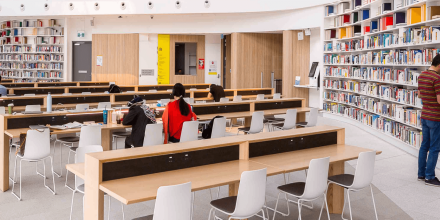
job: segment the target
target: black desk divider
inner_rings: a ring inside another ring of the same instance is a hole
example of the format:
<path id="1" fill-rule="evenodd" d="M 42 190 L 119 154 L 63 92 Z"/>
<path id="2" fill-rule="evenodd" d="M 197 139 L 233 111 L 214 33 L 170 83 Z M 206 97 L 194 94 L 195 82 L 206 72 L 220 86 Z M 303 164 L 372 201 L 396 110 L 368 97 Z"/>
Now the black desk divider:
<path id="1" fill-rule="evenodd" d="M 63 94 L 65 90 L 63 89 L 65 88 L 50 88 L 50 89 L 42 87 L 44 88 L 42 88 L 38 87 L 34 89 L 19 90 L 21 89 L 14 89 L 14 94 L 16 95 L 33 94 L 43 94 L 47 95 L 50 91 L 51 94 Z"/>
<path id="2" fill-rule="evenodd" d="M 274 109 L 295 108 L 297 108 L 302 107 L 302 102 L 301 100 L 289 101 L 283 101 L 279 100 L 281 101 L 273 102 L 255 103 L 255 111 L 260 111 Z"/>
<path id="3" fill-rule="evenodd" d="M 77 86 L 77 83 L 73 82 L 71 83 L 38 83 L 38 87 L 51 87 L 66 86 Z"/>
<path id="4" fill-rule="evenodd" d="M 109 82 L 86 82 L 88 83 L 82 82 L 84 83 L 80 83 L 80 86 L 109 86 Z"/>
<path id="5" fill-rule="evenodd" d="M 171 99 L 175 98 L 171 94 L 160 94 L 153 93 L 149 94 L 138 94 L 138 96 L 145 100 L 154 100 L 167 99 Z M 127 102 L 132 100 L 136 94 L 133 94 L 127 93 L 127 95 L 116 95 L 115 98 L 115 102 L 126 101 L 128 101 Z"/>
<path id="6" fill-rule="evenodd" d="M 271 95 L 272 90 L 270 89 L 266 89 L 262 90 L 250 90 L 242 91 L 238 90 L 237 93 L 237 95 L 244 95 L 242 96 L 249 95 L 256 95 L 260 94 Z"/>
<path id="7" fill-rule="evenodd" d="M 253 143 L 249 143 L 249 158 L 275 154 L 300 150 L 318 147 L 329 145 L 337 144 L 337 132 L 329 132 L 331 133 L 326 133 L 310 135 L 306 136 L 296 137 L 274 140 Z"/>
<path id="8" fill-rule="evenodd" d="M 44 105 L 44 98 L 36 97 L 29 97 L 29 99 L 16 99 L 0 100 L 0 106 L 8 107 L 8 104 L 13 103 L 15 108 L 17 106 L 35 105 Z"/>
<path id="9" fill-rule="evenodd" d="M 138 87 L 138 91 L 145 91 L 154 90 L 161 91 L 165 91 L 169 89 L 173 89 L 173 86 L 171 85 L 167 86 L 153 85 L 151 86 L 140 86 Z"/>
<path id="10" fill-rule="evenodd" d="M 27 118 L 11 118 L 7 119 L 7 123 L 8 129 L 28 128 L 30 124 L 31 125 L 39 125 L 37 124 L 44 125 L 48 124 L 55 125 L 60 125 L 76 121 L 81 123 L 85 121 L 89 121 L 102 122 L 103 118 L 103 112 L 94 112 L 96 113 L 76 114 L 72 114 L 53 116 L 25 117 Z"/>
<path id="11" fill-rule="evenodd" d="M 13 83 L 11 84 L 1 84 L 4 86 L 8 88 L 27 87 L 34 87 L 34 83 L 26 84 L 28 83 Z"/>
<path id="12" fill-rule="evenodd" d="M 200 89 L 206 89 L 210 87 L 210 85 L 184 85 L 185 89 L 189 89 L 193 88 Z"/>
<path id="13" fill-rule="evenodd" d="M 137 176 L 157 173 L 188 168 L 213 164 L 237 160 L 239 160 L 239 145 L 234 145 L 232 146 L 220 147 L 216 148 L 172 154 L 140 158 L 130 159 L 118 161 L 103 163 L 102 174 L 103 181 L 107 181 L 112 180 Z"/>
<path id="14" fill-rule="evenodd" d="M 69 88 L 69 93 L 80 93 L 85 92 L 100 93 L 104 93 L 104 92 L 109 90 L 110 89 L 106 87 L 104 88 L 99 87 L 97 88 L 85 87 L 79 88 Z M 122 87 L 121 89 L 123 89 Z"/>
<path id="15" fill-rule="evenodd" d="M 57 97 L 52 99 L 52 102 L 55 106 L 57 103 L 68 104 L 92 103 L 105 102 L 110 102 L 110 96 L 86 96 L 84 97 Z"/>
<path id="16" fill-rule="evenodd" d="M 250 111 L 250 104 L 239 104 L 235 105 L 228 105 L 208 106 L 193 106 L 193 111 L 196 115 L 213 114 L 229 113 L 236 112 L 241 112 Z"/>

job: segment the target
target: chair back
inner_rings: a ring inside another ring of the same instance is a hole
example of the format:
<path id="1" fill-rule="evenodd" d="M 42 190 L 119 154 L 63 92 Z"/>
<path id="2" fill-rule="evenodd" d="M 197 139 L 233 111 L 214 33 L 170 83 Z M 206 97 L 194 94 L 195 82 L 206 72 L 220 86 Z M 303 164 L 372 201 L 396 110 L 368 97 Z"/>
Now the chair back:
<path id="1" fill-rule="evenodd" d="M 35 96 L 35 94 L 24 94 L 24 96 Z"/>
<path id="2" fill-rule="evenodd" d="M 241 101 L 242 101 L 242 96 L 240 95 L 236 95 L 238 96 L 234 96 L 233 99 L 234 102 Z"/>
<path id="3" fill-rule="evenodd" d="M 6 114 L 6 108 L 3 106 L 1 106 L 0 109 L 0 115 L 2 115 Z"/>
<path id="4" fill-rule="evenodd" d="M 280 93 L 276 93 L 273 95 L 273 99 L 280 99 L 281 98 L 281 94 Z"/>
<path id="5" fill-rule="evenodd" d="M 83 92 L 80 94 L 93 94 L 90 92 Z"/>
<path id="6" fill-rule="evenodd" d="M 155 89 L 152 89 L 148 90 L 148 92 L 157 92 L 157 90 Z"/>
<path id="7" fill-rule="evenodd" d="M 316 108 L 311 108 L 310 111 L 309 118 L 307 123 L 307 127 L 312 127 L 317 125 L 318 117 L 318 109 Z"/>
<path id="8" fill-rule="evenodd" d="M 264 127 L 264 122 L 263 124 L 264 116 L 264 112 L 262 111 L 256 111 L 258 112 L 253 112 L 252 117 L 251 124 L 250 128 L 249 133 L 258 133 L 262 131 Z"/>
<path id="9" fill-rule="evenodd" d="M 198 128 L 199 122 L 197 121 L 187 121 L 183 123 L 181 137 L 180 142 L 182 142 L 193 141 L 198 140 Z"/>
<path id="10" fill-rule="evenodd" d="M 135 91 L 126 91 L 126 93 L 135 93 Z"/>
<path id="11" fill-rule="evenodd" d="M 64 93 L 61 95 L 72 95 L 72 93 Z"/>
<path id="12" fill-rule="evenodd" d="M 220 117 L 222 118 L 215 118 L 214 120 L 212 129 L 211 138 L 216 138 L 225 137 L 226 129 L 226 118 L 224 117 Z"/>
<path id="13" fill-rule="evenodd" d="M 41 111 L 41 105 L 26 105 L 25 108 L 25 112 L 30 111 Z"/>
<path id="14" fill-rule="evenodd" d="M 168 89 L 165 91 L 170 92 L 174 91 L 172 90 L 174 89 Z"/>
<path id="15" fill-rule="evenodd" d="M 87 125 L 89 126 L 85 126 L 81 127 L 79 144 L 78 145 L 79 148 L 91 145 L 101 145 L 101 126 L 99 125 Z"/>
<path id="16" fill-rule="evenodd" d="M 170 99 L 160 99 L 160 103 L 165 106 L 166 105 L 170 102 Z"/>
<path id="17" fill-rule="evenodd" d="M 352 186 L 350 188 L 356 189 L 360 189 L 364 188 L 369 185 L 370 185 L 373 179 L 375 162 L 376 152 L 377 151 L 372 151 L 370 152 L 363 152 L 359 154 L 359 157 L 357 163 L 354 179 Z"/>
<path id="18" fill-rule="evenodd" d="M 184 98 L 185 102 L 187 102 L 189 104 L 194 104 L 194 98 L 184 97 L 183 100 Z"/>
<path id="19" fill-rule="evenodd" d="M 264 100 L 264 94 L 258 94 L 256 98 L 256 100 Z"/>
<path id="20" fill-rule="evenodd" d="M 327 188 L 328 173 L 329 167 L 329 163 L 330 157 L 323 158 L 317 159 L 312 159 L 310 162 L 308 171 L 306 181 L 304 192 L 301 197 L 302 199 L 311 200 L 323 195 Z"/>
<path id="21" fill-rule="evenodd" d="M 163 144 L 163 124 L 147 124 L 146 127 L 144 137 L 143 146 L 151 146 Z"/>
<path id="22" fill-rule="evenodd" d="M 198 89 L 196 88 L 190 88 L 190 91 L 196 91 Z"/>
<path id="23" fill-rule="evenodd" d="M 157 194 L 154 211 L 153 220 L 169 220 L 173 219 L 186 220 L 191 220 L 191 182 L 182 184 L 170 186 L 162 186 L 158 188 Z"/>
<path id="24" fill-rule="evenodd" d="M 284 120 L 283 130 L 287 130 L 296 128 L 296 127 L 297 109 L 288 109 L 286 113 L 285 122 Z"/>
<path id="25" fill-rule="evenodd" d="M 50 155 L 50 130 L 48 129 L 39 129 L 37 130 L 28 130 L 27 133 L 25 145 L 25 151 L 23 157 L 23 158 L 31 160 L 36 160 L 44 158 Z"/>
<path id="26" fill-rule="evenodd" d="M 100 145 L 92 145 L 88 146 L 79 148 L 76 150 L 75 159 L 75 163 L 84 163 L 85 161 L 85 154 L 89 153 L 102 152 L 103 150 L 102 146 Z M 84 180 L 80 178 L 75 175 L 75 188 L 76 188 L 81 185 L 84 184 Z"/>
<path id="27" fill-rule="evenodd" d="M 241 218 L 245 218 L 251 216 L 255 214 L 261 210 L 265 202 L 266 188 L 266 182 L 267 170 L 265 167 L 264 169 L 251 171 L 246 171 L 241 174 L 241 177 L 237 197 L 236 206 L 234 212 L 232 213 L 232 217 Z"/>
<path id="28" fill-rule="evenodd" d="M 111 102 L 99 102 L 98 105 L 98 107 L 96 108 L 101 109 L 110 109 L 111 107 Z"/>
<path id="29" fill-rule="evenodd" d="M 223 103 L 229 102 L 229 98 L 220 98 L 220 101 L 218 102 Z"/>
<path id="30" fill-rule="evenodd" d="M 76 110 L 79 111 L 87 111 L 89 108 L 89 104 L 77 104 L 76 106 Z"/>

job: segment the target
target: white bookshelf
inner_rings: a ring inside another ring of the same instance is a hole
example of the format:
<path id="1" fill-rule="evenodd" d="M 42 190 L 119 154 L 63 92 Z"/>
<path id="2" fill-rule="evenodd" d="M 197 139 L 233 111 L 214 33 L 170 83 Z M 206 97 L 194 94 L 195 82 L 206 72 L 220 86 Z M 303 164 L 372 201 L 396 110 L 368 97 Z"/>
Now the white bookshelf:
<path id="1" fill-rule="evenodd" d="M 46 19 L 30 18 L 31 19 L 8 20 L 0 21 L 0 75 L 4 78 L 9 78 L 24 82 L 55 82 L 64 81 L 66 69 L 65 61 L 66 57 L 66 45 L 67 39 L 65 36 L 65 19 Z"/>
<path id="2" fill-rule="evenodd" d="M 374 103 L 389 105 L 392 110 L 397 106 L 404 108 L 406 112 L 419 113 L 422 108 L 420 100 L 411 92 L 417 90 L 417 80 L 402 81 L 388 75 L 384 78 L 385 72 L 393 74 L 396 70 L 404 70 L 407 75 L 406 69 L 411 68 L 408 72 L 409 76 L 417 78 L 417 74 L 430 67 L 430 60 L 424 58 L 422 62 L 402 62 L 398 59 L 394 59 L 395 55 L 401 51 L 409 51 L 422 50 L 422 58 L 426 49 L 440 49 L 440 41 L 429 39 L 417 39 L 411 38 L 410 42 L 404 43 L 401 38 L 404 31 L 410 29 L 420 29 L 424 26 L 440 26 L 440 18 L 430 20 L 426 12 L 425 19 L 421 18 L 421 22 L 403 25 L 396 25 L 394 14 L 404 12 L 406 18 L 406 13 L 409 8 L 427 6 L 440 6 L 440 0 L 401 0 L 403 4 L 397 8 L 395 4 L 399 1 L 393 0 L 362 0 L 362 6 L 354 8 L 354 1 L 339 1 L 329 4 L 335 8 L 341 3 L 345 2 L 349 4 L 348 9 L 324 17 L 324 35 L 323 82 L 323 107 L 327 115 L 333 118 L 347 120 L 362 127 L 374 130 L 373 134 L 380 134 L 380 138 L 392 137 L 392 142 L 397 143 L 403 149 L 416 155 L 421 139 L 417 139 L 417 144 L 412 141 L 402 141 L 402 134 L 396 133 L 387 134 L 383 128 L 383 124 L 379 125 L 378 121 L 386 122 L 410 132 L 411 137 L 416 138 L 421 135 L 420 119 L 409 121 L 398 120 L 395 116 L 396 110 L 386 114 L 376 111 L 379 108 L 364 108 L 365 104 L 359 104 L 358 99 L 364 100 L 374 100 Z M 389 96 L 382 96 L 379 91 L 372 95 L 365 89 L 365 85 L 404 90 L 413 96 L 413 102 L 409 103 Z M 381 30 L 379 29 L 371 33 L 365 32 L 365 27 L 370 26 L 371 22 L 377 21 L 379 26 L 379 20 L 389 16 L 393 17 L 393 25 Z M 381 37 L 387 34 L 394 37 L 389 39 L 390 43 L 384 46 L 383 42 L 377 43 L 367 46 L 367 41 L 373 37 Z M 341 39 L 336 39 L 347 30 L 347 26 L 354 30 L 354 26 L 361 27 L 361 35 L 349 34 Z M 353 23 L 353 12 L 360 12 L 369 9 L 369 18 L 362 20 L 362 16 L 358 13 L 358 21 Z M 378 8 L 384 3 L 391 3 L 393 9 L 382 14 Z M 360 43 L 356 48 L 348 46 L 348 50 L 335 45 L 349 44 L 358 41 L 363 41 L 363 48 Z M 368 57 L 369 54 L 386 54 L 385 61 L 380 56 L 377 60 L 361 59 Z M 340 15 L 350 15 L 350 22 L 341 24 L 338 20 Z M 343 87 L 326 87 L 327 80 L 331 80 L 337 85 L 340 80 Z M 356 90 L 344 89 L 344 85 L 352 81 Z M 364 117 L 359 117 L 359 113 L 366 114 L 370 119 L 374 117 L 374 121 L 363 121 Z M 331 31 L 336 32 L 336 38 L 329 39 L 327 33 Z M 379 72 L 379 77 L 375 74 L 371 78 L 370 72 Z M 336 56 L 337 63 L 332 59 Z M 328 44 L 332 46 L 329 51 Z M 329 68 L 334 70 L 329 72 Z M 332 99 L 327 99 L 330 95 Z"/>

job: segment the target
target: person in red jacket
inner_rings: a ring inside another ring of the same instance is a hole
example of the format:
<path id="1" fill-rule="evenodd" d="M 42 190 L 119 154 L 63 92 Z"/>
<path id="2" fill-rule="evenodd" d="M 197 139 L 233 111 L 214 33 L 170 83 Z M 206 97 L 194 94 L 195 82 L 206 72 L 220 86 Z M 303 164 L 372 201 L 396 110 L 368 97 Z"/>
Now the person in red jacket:
<path id="1" fill-rule="evenodd" d="M 176 83 L 173 88 L 173 92 L 172 93 L 174 97 L 175 101 L 168 103 L 164 112 L 162 118 L 164 129 L 165 136 L 164 140 L 164 144 L 166 144 L 167 140 L 174 143 L 180 142 L 181 133 L 182 131 L 183 123 L 187 121 L 196 121 L 197 117 L 192 111 L 191 106 L 183 99 L 185 96 L 185 90 L 184 86 L 180 83 Z"/>

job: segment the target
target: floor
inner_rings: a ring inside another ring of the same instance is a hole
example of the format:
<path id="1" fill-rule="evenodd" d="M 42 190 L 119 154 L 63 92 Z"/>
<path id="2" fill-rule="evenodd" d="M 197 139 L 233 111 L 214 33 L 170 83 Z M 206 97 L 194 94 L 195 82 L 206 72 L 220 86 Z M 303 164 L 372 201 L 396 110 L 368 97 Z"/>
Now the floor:
<path id="1" fill-rule="evenodd" d="M 319 118 L 319 124 L 333 125 L 346 128 L 346 144 L 379 150 L 384 152 L 376 158 L 375 174 L 373 182 L 373 189 L 377 207 L 379 219 L 397 219 L 401 220 L 412 219 L 440 219 L 440 188 L 426 186 L 421 182 L 416 181 L 417 159 L 352 125 L 326 118 Z M 64 187 L 65 171 L 62 178 L 55 177 L 57 195 L 51 194 L 43 185 L 43 178 L 35 174 L 35 164 L 23 162 L 23 201 L 19 202 L 9 191 L 0 194 L 0 220 L 7 219 L 69 219 L 72 192 Z M 374 215 L 370 191 L 365 190 L 351 194 L 353 213 L 353 219 L 374 219 Z M 210 195 L 210 190 L 203 190 L 195 193 L 194 220 L 208 219 Z M 131 219 L 153 213 L 154 201 L 125 206 L 125 219 Z M 277 193 L 276 187 L 283 183 L 283 176 L 268 177 L 267 194 L 267 202 L 270 207 L 274 207 Z M 304 208 L 302 212 L 303 219 L 318 219 L 322 198 L 314 201 L 314 210 Z M 82 195 L 77 193 L 75 197 L 73 209 L 73 219 L 82 219 Z M 116 199 L 111 199 L 111 219 L 122 219 L 121 205 Z M 277 214 L 275 219 L 297 219 L 298 211 L 296 204 L 289 203 L 291 215 L 287 217 Z M 305 172 L 295 172 L 290 175 L 291 181 L 305 181 Z M 353 174 L 356 161 L 346 162 L 346 172 Z M 220 197 L 227 196 L 228 188 L 225 186 L 220 188 Z M 280 200 L 280 211 L 287 212 L 285 200 Z M 59 169 L 59 156 L 56 156 L 54 163 L 57 172 Z M 63 163 L 67 163 L 67 150 L 63 150 Z M 107 220 L 108 199 L 105 199 L 105 217 Z M 216 198 L 218 189 L 212 189 L 212 196 Z M 49 176 L 47 183 L 52 187 L 52 176 Z M 73 175 L 69 175 L 69 183 L 73 185 Z M 331 219 L 340 219 L 340 215 L 331 215 Z M 40 164 L 38 168 L 42 172 L 44 167 Z M 269 211 L 270 217 L 273 218 L 273 212 Z M 261 219 L 256 216 L 250 219 Z M 347 209 L 345 218 L 349 216 Z M 218 215 L 224 219 L 225 215 Z M 121 141 L 119 146 L 124 146 Z M 325 214 L 322 219 L 327 219 Z M 13 170 L 11 165 L 11 175 Z"/>

